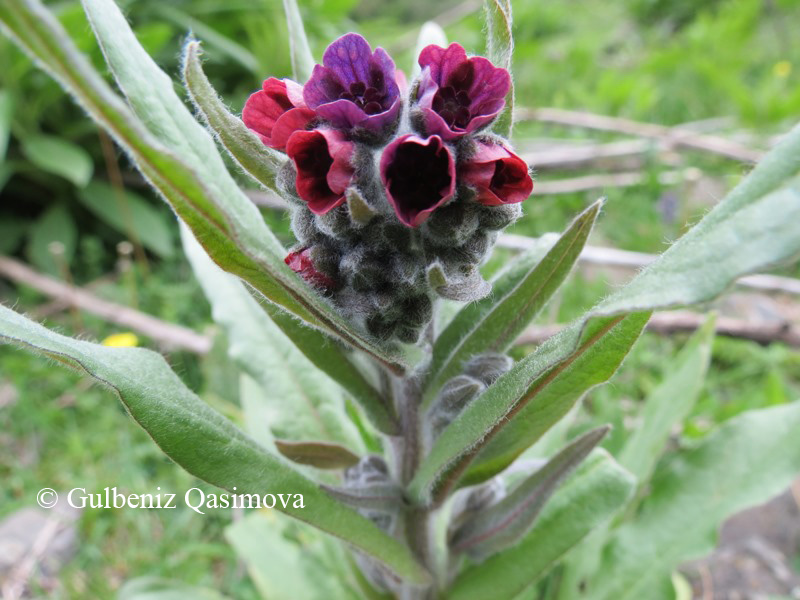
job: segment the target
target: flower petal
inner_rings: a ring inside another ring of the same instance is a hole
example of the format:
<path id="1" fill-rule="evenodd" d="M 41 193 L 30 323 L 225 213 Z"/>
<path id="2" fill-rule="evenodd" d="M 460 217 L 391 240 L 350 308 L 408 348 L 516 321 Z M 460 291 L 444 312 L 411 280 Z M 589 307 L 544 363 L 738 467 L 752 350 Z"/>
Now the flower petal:
<path id="1" fill-rule="evenodd" d="M 437 208 L 451 199 L 455 192 L 455 166 L 452 154 L 439 136 L 432 136 L 426 139 L 411 134 L 407 134 L 396 139 L 385 148 L 380 161 L 380 174 L 388 199 L 400 221 L 408 227 L 417 227 Z"/>
<path id="2" fill-rule="evenodd" d="M 284 151 L 289 138 L 295 131 L 304 130 L 316 117 L 316 113 L 312 110 L 308 108 L 294 108 L 281 115 L 275 123 L 271 135 L 271 147 Z"/>
<path id="3" fill-rule="evenodd" d="M 354 33 L 349 33 L 342 36 L 329 45 L 323 56 L 323 65 L 332 71 L 346 88 L 352 83 L 369 81 L 369 62 L 372 52 L 368 43 L 361 35 Z"/>
<path id="4" fill-rule="evenodd" d="M 319 129 L 310 131 L 297 131 L 289 137 L 286 148 L 287 153 L 294 163 L 297 171 L 296 188 L 298 194 L 307 204 L 310 210 L 316 214 L 323 214 L 342 204 L 345 200 L 344 191 L 353 175 L 353 169 L 350 163 L 354 147 L 352 143 L 345 140 L 341 133 L 328 129 Z"/>

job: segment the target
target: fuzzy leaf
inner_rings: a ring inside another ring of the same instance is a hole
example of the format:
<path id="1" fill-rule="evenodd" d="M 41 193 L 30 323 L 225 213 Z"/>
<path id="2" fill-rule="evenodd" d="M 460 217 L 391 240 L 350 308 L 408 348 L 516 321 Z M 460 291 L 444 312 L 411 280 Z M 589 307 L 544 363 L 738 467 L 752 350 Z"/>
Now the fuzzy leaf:
<path id="1" fill-rule="evenodd" d="M 397 511 L 403 504 L 402 489 L 394 483 L 376 483 L 359 487 L 336 488 L 323 485 L 323 489 L 340 501 L 355 508 L 360 508 L 387 511 Z"/>
<path id="2" fill-rule="evenodd" d="M 713 549 L 716 530 L 725 518 L 747 507 L 764 502 L 789 486 L 800 470 L 800 446 L 797 442 L 797 433 L 800 429 L 800 401 L 789 404 L 745 413 L 726 422 L 694 449 L 674 457 L 652 479 L 650 494 L 642 504 L 636 518 L 620 526 L 604 553 L 597 580 L 589 580 L 585 595 L 598 600 L 627 600 L 646 596 L 655 600 L 668 600 L 671 596 L 660 591 L 669 589 L 670 572 L 681 562 L 705 555 Z"/>
<path id="3" fill-rule="evenodd" d="M 634 479 L 603 450 L 596 450 L 559 489 L 545 507 L 533 528 L 518 544 L 495 555 L 478 565 L 469 565 L 456 580 L 448 596 L 448 600 L 511 600 L 547 573 L 562 556 L 585 537 L 591 530 L 604 522 L 627 500 L 634 488 Z"/>
<path id="4" fill-rule="evenodd" d="M 315 65 L 315 61 L 313 57 L 305 31 L 301 14 L 296 0 L 283 0 L 284 11 L 286 15 L 289 34 L 291 60 L 294 77 L 298 82 L 303 83 L 309 79 Z"/>
<path id="5" fill-rule="evenodd" d="M 428 502 L 435 486 L 437 500 L 455 484 L 479 452 L 486 448 L 480 460 L 495 463 L 464 482 L 473 483 L 495 473 L 531 444 L 577 400 L 552 397 L 549 403 L 541 404 L 537 396 L 544 391 L 578 389 L 569 378 L 586 381 L 585 373 L 569 368 L 582 355 L 601 340 L 620 341 L 626 354 L 646 320 L 647 311 L 708 301 L 721 293 L 739 277 L 800 255 L 800 237 L 795 229 L 800 217 L 800 128 L 795 127 L 777 146 L 770 151 L 749 176 L 695 226 L 629 283 L 600 303 L 572 325 L 547 341 L 500 378 L 462 412 L 439 437 L 408 487 L 411 497 L 418 502 Z M 519 440 L 519 431 L 506 426 L 520 421 L 520 417 L 542 427 Z M 586 369 L 595 374 L 607 368 L 608 358 L 600 353 Z M 634 326 L 627 338 L 608 338 L 608 332 L 626 323 Z"/>
<path id="6" fill-rule="evenodd" d="M 513 492 L 491 507 L 478 513 L 476 517 L 462 525 L 452 538 L 451 546 L 455 552 L 465 552 L 474 560 L 481 560 L 515 543 L 526 534 L 538 516 L 543 507 L 563 480 L 569 475 L 603 438 L 610 428 L 606 426 L 592 430 L 569 443 L 544 465 L 519 484 Z"/>
<path id="7" fill-rule="evenodd" d="M 487 352 L 503 353 L 510 347 L 515 339 L 545 305 L 571 271 L 587 239 L 602 206 L 602 201 L 598 201 L 588 208 L 574 221 L 544 258 L 540 259 L 538 247 L 514 259 L 512 266 L 505 275 L 493 282 L 492 294 L 482 301 L 469 304 L 461 310 L 438 337 L 434 345 L 425 393 L 426 405 L 437 394 L 442 385 L 462 371 L 464 361 L 477 354 Z"/>
<path id="8" fill-rule="evenodd" d="M 305 531 L 291 532 L 291 523 L 281 517 L 262 512 L 253 512 L 226 528 L 225 536 L 247 568 L 249 574 L 261 597 L 273 600 L 356 600 L 357 596 L 340 574 L 346 568 L 341 551 L 326 540 Z"/>
<path id="9" fill-rule="evenodd" d="M 357 464 L 359 460 L 359 456 L 353 453 L 345 447 L 334 443 L 311 441 L 295 441 L 275 439 L 274 442 L 277 449 L 281 454 L 293 462 L 321 469 L 342 469 Z"/>
<path id="10" fill-rule="evenodd" d="M 363 333 L 354 329 L 315 292 L 283 263 L 284 249 L 264 223 L 257 209 L 244 195 L 227 172 L 212 138 L 193 118 L 174 92 L 171 82 L 142 49 L 117 7 L 109 0 L 86 0 L 85 6 L 95 26 L 107 59 L 130 103 L 147 128 L 131 112 L 129 107 L 114 93 L 69 39 L 56 19 L 36 0 L 10 0 L 0 4 L 0 23 L 12 38 L 73 95 L 92 117 L 109 130 L 119 144 L 130 153 L 137 166 L 199 238 L 217 263 L 246 281 L 267 299 L 314 326 L 366 353 L 395 373 L 404 372 L 405 364 L 396 354 L 385 350 Z"/>
<path id="11" fill-rule="evenodd" d="M 353 428 L 343 426 L 347 421 L 341 397 L 331 378 L 352 395 L 379 429 L 388 433 L 396 433 L 397 423 L 378 393 L 346 355 L 345 350 L 317 330 L 308 327 L 270 303 L 259 306 L 241 281 L 217 267 L 187 230 L 182 226 L 181 233 L 185 253 L 212 306 L 214 319 L 227 330 L 230 345 L 229 352 L 234 360 L 269 393 L 275 404 L 275 413 L 283 412 L 286 417 L 275 422 L 277 436 L 289 435 L 293 438 L 311 437 L 339 441 L 351 446 L 357 435 Z M 304 420 L 301 406 L 307 408 Z M 297 428 L 303 422 L 312 426 Z M 291 429 L 286 430 L 280 420 Z"/>
<path id="12" fill-rule="evenodd" d="M 711 315 L 686 344 L 675 359 L 667 366 L 665 378 L 647 397 L 641 412 L 641 421 L 627 440 L 618 458 L 620 464 L 631 472 L 638 479 L 640 487 L 648 482 L 657 462 L 662 455 L 671 431 L 687 417 L 703 387 L 711 356 L 711 348 L 714 337 L 715 317 Z"/>
<path id="13" fill-rule="evenodd" d="M 510 0 L 485 0 L 484 4 L 485 12 L 487 36 L 487 56 L 496 66 L 504 68 L 511 72 L 512 59 L 514 44 L 512 26 L 512 8 Z M 506 106 L 498 117 L 493 126 L 494 131 L 505 137 L 510 137 L 513 128 L 514 92 L 513 78 L 511 87 L 506 97 Z"/>
<path id="14" fill-rule="evenodd" d="M 202 69 L 200 58 L 202 52 L 198 41 L 190 40 L 184 48 L 182 69 L 184 84 L 194 105 L 220 143 L 241 168 L 256 181 L 266 188 L 274 190 L 276 174 L 285 161 L 285 157 L 263 144 L 256 134 L 246 127 L 242 120 L 229 112 L 211 85 Z"/>
<path id="15" fill-rule="evenodd" d="M 146 430 L 164 453 L 194 476 L 224 489 L 246 494 L 277 494 L 302 495 L 305 508 L 296 507 L 290 501 L 285 508 L 280 502 L 275 508 L 349 543 L 388 565 L 396 573 L 420 583 L 428 580 L 428 575 L 405 547 L 355 512 L 333 499 L 314 483 L 270 454 L 221 415 L 203 402 L 185 386 L 157 353 L 141 348 L 113 348 L 69 338 L 55 333 L 0 305 L 0 339 L 46 355 L 64 365 L 85 373 L 114 390 L 136 422 Z"/>

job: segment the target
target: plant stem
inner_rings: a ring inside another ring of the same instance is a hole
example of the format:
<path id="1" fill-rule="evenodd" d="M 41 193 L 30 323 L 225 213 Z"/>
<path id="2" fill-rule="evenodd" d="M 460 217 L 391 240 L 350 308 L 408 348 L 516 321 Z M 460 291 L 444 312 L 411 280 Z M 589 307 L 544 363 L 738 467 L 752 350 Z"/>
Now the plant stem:
<path id="1" fill-rule="evenodd" d="M 395 381 L 395 397 L 397 404 L 396 409 L 401 419 L 401 437 L 395 441 L 395 472 L 402 485 L 406 485 L 412 480 L 420 462 L 422 450 L 422 424 L 419 413 L 421 397 L 418 380 L 411 375 Z M 404 517 L 404 525 L 406 542 L 422 564 L 434 573 L 435 569 L 431 535 L 431 511 L 429 507 L 408 505 Z M 425 589 L 414 588 L 405 590 L 402 597 L 420 600 L 433 597 L 433 588 Z"/>

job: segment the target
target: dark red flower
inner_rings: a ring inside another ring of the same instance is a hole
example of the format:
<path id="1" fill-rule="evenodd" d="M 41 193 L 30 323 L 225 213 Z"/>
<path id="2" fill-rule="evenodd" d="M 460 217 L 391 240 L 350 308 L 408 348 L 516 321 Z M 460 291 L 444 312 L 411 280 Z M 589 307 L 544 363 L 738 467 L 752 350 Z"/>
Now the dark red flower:
<path id="1" fill-rule="evenodd" d="M 382 48 L 378 48 L 373 52 L 365 39 L 356 33 L 349 33 L 330 43 L 323 56 L 323 66 L 316 65 L 311 77 L 304 87 L 303 96 L 308 106 L 316 111 L 318 115 L 340 128 L 363 127 L 377 132 L 397 119 L 401 103 L 394 62 Z"/>
<path id="2" fill-rule="evenodd" d="M 406 225 L 412 227 L 418 226 L 437 208 L 451 199 L 455 191 L 455 166 L 452 154 L 439 136 L 432 136 L 426 139 L 409 134 L 397 138 L 384 149 L 380 162 L 380 175 L 389 201 L 393 207 L 399 220 Z"/>
<path id="3" fill-rule="evenodd" d="M 291 252 L 285 257 L 285 262 L 292 270 L 300 275 L 308 283 L 325 291 L 330 291 L 335 289 L 336 285 L 333 279 L 316 269 L 311 258 L 311 249 L 307 247 L 295 252 Z"/>
<path id="4" fill-rule="evenodd" d="M 528 165 L 518 156 L 501 144 L 478 142 L 476 153 L 468 162 L 459 168 L 460 180 L 477 190 L 477 201 L 485 205 L 492 206 L 522 202 L 531 194 L 533 187 L 533 181 L 529 172 Z"/>
<path id="5" fill-rule="evenodd" d="M 307 203 L 310 210 L 316 214 L 323 214 L 345 202 L 345 192 L 351 181 L 354 171 L 351 161 L 354 150 L 354 144 L 347 141 L 342 133 L 329 129 L 321 128 L 310 131 L 297 131 L 290 136 L 286 148 L 287 154 L 293 161 L 297 170 L 296 187 L 298 195 Z"/>
<path id="6" fill-rule="evenodd" d="M 492 121 L 505 106 L 505 98 L 511 86 L 511 77 L 505 69 L 496 67 L 487 59 L 482 57 L 467 58 L 466 51 L 456 42 L 445 49 L 431 44 L 421 51 L 418 62 L 423 69 L 417 94 L 418 103 L 423 113 L 427 133 L 440 135 L 444 140 L 450 140 L 478 130 Z"/>
<path id="7" fill-rule="evenodd" d="M 295 81 L 270 78 L 263 82 L 262 90 L 254 93 L 248 98 L 242 113 L 242 119 L 246 126 L 255 132 L 266 146 L 283 151 L 291 134 L 298 130 L 303 130 L 316 117 L 315 112 L 307 107 L 303 99 L 303 88 Z"/>

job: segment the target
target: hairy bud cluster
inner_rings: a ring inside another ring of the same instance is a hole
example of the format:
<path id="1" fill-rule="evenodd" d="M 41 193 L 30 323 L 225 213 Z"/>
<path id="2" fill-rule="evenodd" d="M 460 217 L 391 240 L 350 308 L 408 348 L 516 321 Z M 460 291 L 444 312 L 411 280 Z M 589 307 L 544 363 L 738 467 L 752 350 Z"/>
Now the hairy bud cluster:
<path id="1" fill-rule="evenodd" d="M 286 153 L 289 159 L 279 178 L 279 188 L 292 201 L 292 228 L 299 242 L 285 262 L 328 297 L 346 315 L 379 339 L 415 343 L 432 316 L 435 297 L 468 301 L 483 297 L 490 289 L 478 271 L 500 231 L 520 215 L 519 203 L 530 195 L 533 185 L 526 163 L 511 151 L 506 140 L 483 132 L 503 109 L 511 83 L 509 73 L 482 57 L 468 57 L 460 45 L 425 47 L 419 57 L 421 76 L 409 86 L 384 49 L 372 50 L 364 38 L 351 32 L 331 44 L 305 84 L 271 78 L 247 100 L 242 119 L 269 146 Z"/>
<path id="2" fill-rule="evenodd" d="M 510 370 L 513 365 L 513 360 L 506 355 L 494 353 L 485 353 L 473 357 L 465 364 L 463 372 L 449 380 L 442 388 L 438 396 L 429 409 L 425 420 L 427 442 L 429 446 L 451 422 L 465 409 L 467 405 L 503 374 Z"/>

